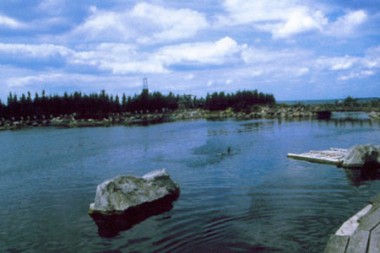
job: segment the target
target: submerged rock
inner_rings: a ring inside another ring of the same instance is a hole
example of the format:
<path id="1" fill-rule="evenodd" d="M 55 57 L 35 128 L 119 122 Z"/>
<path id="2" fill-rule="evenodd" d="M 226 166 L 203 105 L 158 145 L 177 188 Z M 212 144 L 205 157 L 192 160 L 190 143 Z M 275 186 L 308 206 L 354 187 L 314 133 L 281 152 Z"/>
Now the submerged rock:
<path id="1" fill-rule="evenodd" d="M 124 176 L 119 176 L 113 179 L 104 182 L 97 187 L 95 201 L 94 203 L 90 204 L 89 214 L 98 226 L 100 236 L 107 237 L 112 237 L 117 235 L 120 231 L 128 229 L 151 216 L 163 213 L 172 209 L 172 202 L 178 198 L 179 194 L 179 186 L 172 180 L 167 172 L 164 169 L 150 172 L 142 177 Z"/>
<path id="2" fill-rule="evenodd" d="M 344 158 L 342 163 L 342 167 L 351 168 L 358 167 L 358 168 L 379 166 L 380 164 L 380 147 L 378 146 L 368 144 L 366 145 L 359 145 L 352 147 Z"/>

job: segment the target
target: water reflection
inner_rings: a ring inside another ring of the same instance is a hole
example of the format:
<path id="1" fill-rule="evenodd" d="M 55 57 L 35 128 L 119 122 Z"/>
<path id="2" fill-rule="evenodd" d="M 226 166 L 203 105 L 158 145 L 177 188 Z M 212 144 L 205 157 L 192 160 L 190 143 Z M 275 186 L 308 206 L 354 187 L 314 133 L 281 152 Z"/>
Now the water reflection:
<path id="1" fill-rule="evenodd" d="M 347 177 L 352 185 L 355 186 L 359 186 L 368 181 L 380 180 L 380 168 L 376 166 L 365 166 L 367 167 L 360 168 L 348 169 L 344 169 Z"/>
<path id="2" fill-rule="evenodd" d="M 238 153 L 238 149 L 227 142 L 226 141 L 222 141 L 218 139 L 209 139 L 204 145 L 197 147 L 192 150 L 192 154 L 196 156 L 186 163 L 190 167 L 201 167 L 209 165 L 216 164 L 221 162 L 225 159 L 235 155 Z"/>
<path id="3" fill-rule="evenodd" d="M 208 129 L 207 134 L 207 135 L 211 137 L 212 136 L 217 136 L 228 135 L 229 133 L 230 132 L 226 129 L 222 129 L 224 128 L 220 129 Z"/>
<path id="4" fill-rule="evenodd" d="M 147 219 L 152 216 L 161 214 L 171 210 L 173 207 L 173 201 L 178 200 L 178 195 L 168 195 L 168 196 L 158 200 L 152 202 L 148 202 L 139 206 L 133 208 L 129 208 L 128 210 L 121 214 L 103 215 L 99 213 L 94 213 L 90 214 L 94 221 L 98 227 L 98 232 L 99 236 L 107 238 L 111 238 L 119 235 L 119 232 L 131 229 L 134 226 Z"/>
<path id="5" fill-rule="evenodd" d="M 273 120 L 255 120 L 255 121 L 242 124 L 240 124 L 240 128 L 238 129 L 238 133 L 255 132 L 257 132 L 264 129 L 266 130 L 270 127 L 273 128 L 275 123 L 275 121 Z"/>
<path id="6" fill-rule="evenodd" d="M 367 113 L 365 112 L 352 112 L 349 111 L 345 112 L 334 112 L 333 111 L 331 119 L 349 120 L 366 120 L 370 119 Z"/>
<path id="7" fill-rule="evenodd" d="M 279 118 L 277 119 L 279 126 L 283 123 L 296 122 L 304 122 L 306 121 L 323 123 L 327 126 L 332 125 L 336 127 L 344 127 L 348 126 L 357 127 L 365 127 L 372 126 L 380 124 L 378 121 L 374 121 L 369 117 L 367 113 L 363 112 L 333 112 L 331 118 L 326 119 L 306 118 Z"/>
<path id="8" fill-rule="evenodd" d="M 348 126 L 356 127 L 360 126 L 361 127 L 372 126 L 373 124 L 373 122 L 369 119 L 329 119 L 331 120 L 326 120 L 326 125 L 332 124 L 337 127 L 341 127 Z"/>
<path id="9" fill-rule="evenodd" d="M 358 126 L 363 127 L 372 126 L 374 123 L 369 117 L 367 113 L 363 112 L 333 112 L 331 119 L 321 120 L 321 122 L 326 122 L 326 126 L 332 124 L 337 127 L 343 127 L 347 126 L 358 127 Z"/>

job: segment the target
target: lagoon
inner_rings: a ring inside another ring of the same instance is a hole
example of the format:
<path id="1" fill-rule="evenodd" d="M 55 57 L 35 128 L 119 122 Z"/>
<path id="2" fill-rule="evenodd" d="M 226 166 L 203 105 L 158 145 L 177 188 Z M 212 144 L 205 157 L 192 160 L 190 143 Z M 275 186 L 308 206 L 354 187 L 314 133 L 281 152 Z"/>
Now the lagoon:
<path id="1" fill-rule="evenodd" d="M 0 252 L 322 252 L 329 237 L 342 223 L 363 207 L 369 199 L 380 192 L 380 177 L 378 173 L 365 174 L 332 166 L 288 159 L 285 155 L 289 152 L 299 153 L 310 150 L 323 150 L 331 147 L 348 148 L 357 144 L 369 143 L 380 144 L 380 123 L 371 121 L 361 114 L 350 114 L 349 120 L 339 115 L 328 121 L 309 120 L 303 121 L 284 121 L 279 119 L 239 121 L 234 120 L 214 121 L 201 120 L 176 122 L 145 126 L 60 129 L 52 128 L 40 128 L 0 132 Z M 164 167 L 181 187 L 181 194 L 170 211 L 150 218 L 113 237 L 101 237 L 96 225 L 87 213 L 88 206 L 94 199 L 96 186 L 103 181 L 121 174 L 140 176 L 152 170 Z"/>

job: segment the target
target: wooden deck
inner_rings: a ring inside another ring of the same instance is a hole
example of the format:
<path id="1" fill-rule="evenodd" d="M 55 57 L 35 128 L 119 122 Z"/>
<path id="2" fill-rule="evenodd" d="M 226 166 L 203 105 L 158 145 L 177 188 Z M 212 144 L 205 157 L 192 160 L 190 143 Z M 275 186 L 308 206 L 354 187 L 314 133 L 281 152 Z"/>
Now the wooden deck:
<path id="1" fill-rule="evenodd" d="M 368 205 L 348 220 L 339 228 L 335 234 L 330 237 L 324 252 L 327 253 L 380 253 L 380 193 L 378 196 L 371 200 L 369 205 Z"/>
<path id="2" fill-rule="evenodd" d="M 348 152 L 348 149 L 330 148 L 329 150 L 317 151 L 311 151 L 304 153 L 299 154 L 289 153 L 288 152 L 287 157 L 300 160 L 305 160 L 310 162 L 321 163 L 339 165 L 342 163 L 345 156 Z"/>

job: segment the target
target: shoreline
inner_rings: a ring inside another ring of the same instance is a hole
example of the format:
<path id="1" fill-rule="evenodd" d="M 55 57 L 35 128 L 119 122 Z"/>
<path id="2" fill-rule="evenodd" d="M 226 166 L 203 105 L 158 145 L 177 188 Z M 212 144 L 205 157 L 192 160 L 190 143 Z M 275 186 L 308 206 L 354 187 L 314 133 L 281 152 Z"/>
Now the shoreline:
<path id="1" fill-rule="evenodd" d="M 177 110 L 173 112 L 157 113 L 142 113 L 138 114 L 124 113 L 119 113 L 111 114 L 102 119 L 82 118 L 77 118 L 75 114 L 45 117 L 43 114 L 40 118 L 35 116 L 31 119 L 30 117 L 17 119 L 0 119 L 0 131 L 11 130 L 15 130 L 28 128 L 41 127 L 73 128 L 88 127 L 107 127 L 121 125 L 129 126 L 134 125 L 145 125 L 186 120 L 202 119 L 213 120 L 234 119 L 239 120 L 262 119 L 287 119 L 285 120 L 300 119 L 304 120 L 311 119 L 329 119 L 331 116 L 331 111 L 342 112 L 360 112 L 367 113 L 370 119 L 380 120 L 380 112 L 374 110 L 334 110 L 328 111 L 318 107 L 280 107 L 276 108 L 268 107 L 260 107 L 253 111 L 245 112 L 235 112 L 230 108 L 223 111 L 212 111 L 200 109 L 193 109 Z"/>

